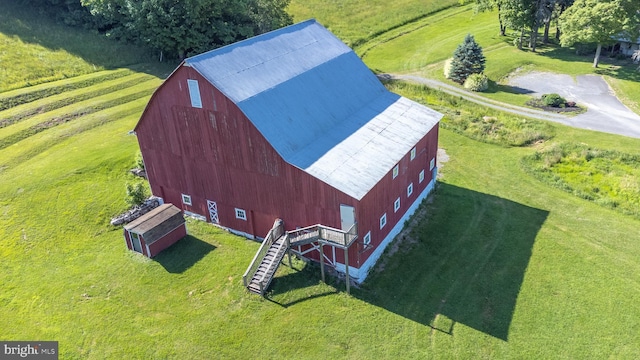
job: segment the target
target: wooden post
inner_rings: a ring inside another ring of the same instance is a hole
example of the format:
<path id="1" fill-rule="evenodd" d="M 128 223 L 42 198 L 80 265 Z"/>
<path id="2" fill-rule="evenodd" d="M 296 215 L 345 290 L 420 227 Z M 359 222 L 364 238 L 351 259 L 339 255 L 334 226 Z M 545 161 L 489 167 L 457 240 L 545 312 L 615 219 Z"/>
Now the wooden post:
<path id="1" fill-rule="evenodd" d="M 323 243 L 321 241 L 320 244 L 320 260 L 321 276 L 322 282 L 325 282 L 326 284 L 325 277 L 325 271 L 323 247 Z"/>
<path id="2" fill-rule="evenodd" d="M 288 235 L 284 235 L 286 236 L 286 241 L 287 251 L 289 267 L 292 268 L 291 254 L 290 245 L 290 239 Z"/>
<path id="3" fill-rule="evenodd" d="M 350 283 L 349 270 L 348 251 L 348 247 L 345 247 L 345 261 L 346 281 L 346 289 L 348 294 L 350 295 Z"/>

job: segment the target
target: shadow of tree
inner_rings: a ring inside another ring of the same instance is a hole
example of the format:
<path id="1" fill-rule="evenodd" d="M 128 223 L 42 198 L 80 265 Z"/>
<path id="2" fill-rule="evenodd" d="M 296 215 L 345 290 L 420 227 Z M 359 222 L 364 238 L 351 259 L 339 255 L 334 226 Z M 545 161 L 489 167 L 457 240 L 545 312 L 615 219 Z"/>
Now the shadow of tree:
<path id="1" fill-rule="evenodd" d="M 159 263 L 170 273 L 183 273 L 194 265 L 212 251 L 216 249 L 216 247 L 191 235 L 187 235 L 187 236 L 163 251 L 152 259 Z"/>

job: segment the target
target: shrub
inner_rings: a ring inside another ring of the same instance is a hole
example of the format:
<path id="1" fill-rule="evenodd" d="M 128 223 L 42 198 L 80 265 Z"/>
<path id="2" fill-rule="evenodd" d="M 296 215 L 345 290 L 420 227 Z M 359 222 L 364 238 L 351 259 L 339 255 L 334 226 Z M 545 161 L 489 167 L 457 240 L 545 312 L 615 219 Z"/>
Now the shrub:
<path id="1" fill-rule="evenodd" d="M 126 191 L 127 197 L 126 195 L 125 201 L 131 206 L 140 205 L 144 202 L 147 197 L 147 193 L 146 189 L 142 183 L 139 182 L 133 185 L 129 183 L 126 184 Z"/>
<path id="2" fill-rule="evenodd" d="M 447 79 L 451 79 L 451 64 L 453 60 L 454 59 L 450 58 L 446 60 L 444 64 L 444 70 L 443 68 L 444 75 Z"/>
<path id="3" fill-rule="evenodd" d="M 464 83 L 464 87 L 469 90 L 477 92 L 481 92 L 488 89 L 488 79 L 486 75 L 482 74 L 478 74 L 474 73 L 467 78 Z"/>
<path id="4" fill-rule="evenodd" d="M 136 168 L 144 170 L 145 168 L 144 161 L 142 155 L 140 151 L 139 150 L 136 154 L 135 159 L 135 166 Z"/>
<path id="5" fill-rule="evenodd" d="M 546 94 L 542 95 L 542 98 L 543 102 L 546 106 L 555 107 L 564 107 L 566 103 L 566 99 L 555 93 L 550 93 L 552 94 Z"/>

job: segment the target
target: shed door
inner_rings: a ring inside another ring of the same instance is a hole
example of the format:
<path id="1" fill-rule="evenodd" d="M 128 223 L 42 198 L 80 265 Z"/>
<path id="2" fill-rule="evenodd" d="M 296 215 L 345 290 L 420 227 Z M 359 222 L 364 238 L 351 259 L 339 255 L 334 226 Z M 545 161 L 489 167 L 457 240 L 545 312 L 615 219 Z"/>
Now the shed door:
<path id="1" fill-rule="evenodd" d="M 130 238 L 132 243 L 133 249 L 133 250 L 137 252 L 142 253 L 141 243 L 139 237 L 140 236 L 136 233 L 131 233 L 130 231 Z"/>
<path id="2" fill-rule="evenodd" d="M 350 229 L 355 223 L 355 211 L 354 207 L 346 205 L 340 205 L 341 228 L 342 230 L 346 231 Z"/>

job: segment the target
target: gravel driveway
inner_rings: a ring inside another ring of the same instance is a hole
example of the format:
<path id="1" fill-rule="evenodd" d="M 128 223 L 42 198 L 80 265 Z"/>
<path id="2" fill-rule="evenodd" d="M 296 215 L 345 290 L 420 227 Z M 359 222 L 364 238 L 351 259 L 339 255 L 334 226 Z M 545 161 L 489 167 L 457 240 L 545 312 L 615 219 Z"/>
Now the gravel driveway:
<path id="1" fill-rule="evenodd" d="M 588 129 L 640 138 L 640 116 L 633 112 L 619 101 L 609 86 L 600 75 L 587 75 L 577 76 L 575 80 L 570 76 L 559 74 L 533 72 L 527 74 L 515 76 L 509 79 L 509 85 L 521 88 L 523 92 L 533 92 L 533 96 L 539 96 L 546 93 L 557 93 L 570 101 L 575 101 L 581 106 L 586 106 L 588 111 L 582 114 L 559 121 L 568 125 L 575 127 Z"/>

